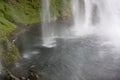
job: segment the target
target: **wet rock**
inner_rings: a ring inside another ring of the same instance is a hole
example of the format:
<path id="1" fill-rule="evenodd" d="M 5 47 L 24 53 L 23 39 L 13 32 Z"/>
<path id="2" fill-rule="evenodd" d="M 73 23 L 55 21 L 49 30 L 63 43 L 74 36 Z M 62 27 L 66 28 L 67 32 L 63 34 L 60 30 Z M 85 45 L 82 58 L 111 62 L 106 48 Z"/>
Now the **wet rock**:
<path id="1" fill-rule="evenodd" d="M 11 72 L 7 71 L 6 70 L 6 75 L 5 80 L 20 80 L 18 78 L 14 76 Z"/>
<path id="2" fill-rule="evenodd" d="M 30 69 L 29 72 L 28 79 L 33 80 L 40 80 L 40 74 L 36 71 L 32 69 Z"/>

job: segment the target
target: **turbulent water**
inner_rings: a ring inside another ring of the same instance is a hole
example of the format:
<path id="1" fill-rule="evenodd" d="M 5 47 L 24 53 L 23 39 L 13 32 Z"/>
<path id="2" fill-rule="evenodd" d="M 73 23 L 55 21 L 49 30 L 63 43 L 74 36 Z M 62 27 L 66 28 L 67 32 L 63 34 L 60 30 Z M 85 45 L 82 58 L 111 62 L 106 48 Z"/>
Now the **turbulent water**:
<path id="1" fill-rule="evenodd" d="M 120 40 L 119 42 L 120 36 L 120 31 L 119 33 L 120 27 L 120 21 L 119 23 L 120 19 L 120 14 L 119 16 L 120 11 L 120 7 L 119 5 L 120 1 L 118 0 L 113 0 L 115 1 L 111 0 L 104 0 L 106 1 L 102 0 L 104 1 L 101 0 L 100 2 L 98 1 L 96 1 L 97 7 L 98 5 L 99 17 L 100 20 L 99 23 L 95 26 L 99 28 L 95 29 L 97 30 L 97 34 L 101 36 L 102 38 L 104 37 L 107 41 L 108 39 L 108 44 L 115 46 L 117 48 L 119 48 L 120 46 Z"/>
<path id="2" fill-rule="evenodd" d="M 23 61 L 18 65 L 20 66 L 14 66 L 11 70 L 13 73 L 17 75 L 17 76 L 21 74 L 24 75 L 26 70 L 28 70 L 30 66 L 34 66 L 34 68 L 42 74 L 42 79 L 40 80 L 120 80 L 120 75 L 119 77 L 120 71 L 120 49 L 119 51 L 120 45 L 120 13 L 120 5 L 119 7 L 120 1 L 118 0 L 70 0 L 71 2 L 71 11 L 73 18 L 73 24 L 71 23 L 69 24 L 62 21 L 51 22 L 50 11 L 49 6 L 50 8 L 50 0 L 42 0 L 42 9 L 43 13 L 42 16 L 43 22 L 41 26 L 37 25 L 35 25 L 32 27 L 26 32 L 18 37 L 18 38 L 15 42 L 21 53 Z"/>
<path id="3" fill-rule="evenodd" d="M 120 49 L 119 51 L 120 45 L 120 19 L 120 1 L 118 0 L 71 0 L 71 10 L 73 17 L 73 25 L 71 25 L 68 29 L 72 36 L 76 36 L 71 39 L 67 38 L 69 39 L 62 38 L 63 39 L 60 44 L 62 44 L 59 48 L 57 47 L 53 53 L 58 53 L 58 57 L 54 54 L 50 59 L 54 61 L 54 59 L 58 62 L 53 63 L 52 62 L 53 66 L 52 65 L 48 68 L 44 68 L 50 70 L 51 76 L 49 76 L 51 79 L 56 80 L 118 80 L 120 79 L 118 76 L 119 71 L 117 71 L 117 69 L 119 70 L 119 65 L 120 53 L 119 55 Z M 63 32 L 63 35 L 65 35 L 65 32 Z M 97 37 L 93 37 L 93 35 L 96 36 Z M 61 37 L 59 36 L 58 36 L 59 38 Z M 92 34 L 92 37 L 89 36 L 91 36 Z M 59 50 L 60 47 L 60 52 Z M 53 69 L 48 69 L 51 68 Z M 59 64 L 59 68 L 58 66 Z"/>
<path id="4" fill-rule="evenodd" d="M 115 47 L 120 47 L 119 45 L 120 43 L 119 38 L 120 40 L 120 21 L 119 23 L 120 19 L 120 1 L 118 0 L 71 0 L 71 7 L 73 8 L 71 8 L 73 15 L 73 20 L 74 22 L 72 30 L 74 30 L 74 31 L 73 35 L 74 34 L 78 35 L 83 36 L 91 34 L 91 33 L 101 37 L 102 40 L 103 38 L 106 42 L 106 43 Z"/>
<path id="5" fill-rule="evenodd" d="M 119 52 L 117 52 L 113 51 L 113 47 L 109 45 L 103 45 L 104 41 L 99 37 L 93 34 L 86 37 L 74 38 L 56 38 L 56 44 L 58 44 L 54 47 L 48 48 L 50 47 L 37 46 L 33 44 L 40 44 L 38 40 L 39 40 L 39 35 L 35 35 L 40 32 L 38 31 L 39 26 L 40 25 L 31 27 L 29 31 L 24 34 L 20 36 L 16 42 L 17 47 L 18 47 L 22 54 L 21 54 L 23 58 L 21 59 L 23 59 L 22 63 L 19 64 L 19 66 L 14 67 L 11 69 L 14 74 L 18 76 L 19 75 L 20 77 L 20 75 L 24 76 L 28 69 L 31 67 L 29 66 L 34 66 L 33 68 L 43 75 L 41 80 L 118 80 L 120 79 L 119 72 L 120 74 L 120 70 L 119 66 L 120 64 L 119 62 L 120 58 L 119 56 Z M 59 35 L 64 35 L 65 31 L 63 30 L 69 28 L 69 25 L 63 25 L 63 23 L 59 22 L 58 22 L 55 30 L 56 30 Z M 25 46 L 21 44 L 22 42 L 22 37 L 26 37 L 26 42 L 25 40 L 26 46 L 26 48 L 25 49 L 21 49 Z M 63 33 L 59 32 L 60 29 L 62 32 Z M 67 26 L 66 28 L 64 27 Z M 42 35 L 41 38 L 42 40 Z"/>
<path id="6" fill-rule="evenodd" d="M 43 39 L 42 42 L 43 46 L 50 47 L 54 47 L 55 45 L 54 37 L 55 38 L 54 32 L 54 28 L 51 26 L 50 25 L 51 20 L 50 7 L 50 0 L 42 0 L 42 22 L 43 20 L 42 25 L 42 35 Z"/>

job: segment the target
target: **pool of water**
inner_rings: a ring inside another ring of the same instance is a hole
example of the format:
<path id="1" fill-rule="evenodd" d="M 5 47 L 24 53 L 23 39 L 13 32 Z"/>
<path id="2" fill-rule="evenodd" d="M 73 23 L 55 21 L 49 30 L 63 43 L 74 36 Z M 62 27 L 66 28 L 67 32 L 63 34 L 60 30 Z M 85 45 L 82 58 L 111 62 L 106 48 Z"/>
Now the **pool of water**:
<path id="1" fill-rule="evenodd" d="M 23 76 L 27 75 L 28 70 L 31 66 L 32 67 L 40 73 L 42 74 L 42 79 L 39 80 L 120 80 L 120 75 L 119 77 L 120 71 L 120 64 L 119 62 L 120 58 L 118 52 L 113 50 L 113 46 L 104 44 L 104 40 L 103 40 L 99 37 L 97 35 L 93 34 L 83 37 L 73 37 L 72 33 L 70 32 L 70 28 L 68 24 L 64 24 L 63 22 L 59 22 L 55 24 L 54 25 L 54 30 L 57 37 L 55 38 L 54 38 L 56 46 L 52 47 L 46 47 L 41 45 L 42 43 L 42 37 L 40 29 L 40 24 L 35 25 L 29 28 L 25 33 L 20 35 L 17 39 L 15 43 L 18 48 L 20 51 L 22 58 L 22 62 L 18 63 L 17 62 L 15 67 L 14 65 L 11 69 L 12 72 L 17 76 Z"/>

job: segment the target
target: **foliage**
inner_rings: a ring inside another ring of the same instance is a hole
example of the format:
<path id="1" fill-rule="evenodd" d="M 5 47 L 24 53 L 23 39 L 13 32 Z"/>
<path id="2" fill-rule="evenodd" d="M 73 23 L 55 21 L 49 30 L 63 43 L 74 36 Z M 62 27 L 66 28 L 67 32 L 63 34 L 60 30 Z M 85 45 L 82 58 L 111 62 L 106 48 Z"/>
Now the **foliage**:
<path id="1" fill-rule="evenodd" d="M 2 64 L 4 64 L 4 66 L 12 65 L 13 64 L 19 61 L 20 59 L 19 51 L 18 50 L 15 46 L 16 45 L 14 45 L 7 39 L 6 39 L 1 42 L 2 46 L 1 45 L 2 51 Z"/>
<path id="2" fill-rule="evenodd" d="M 4 18 L 0 17 L 0 41 L 4 38 L 8 36 L 12 31 L 16 29 L 16 25 L 13 24 Z"/>
<path id="3" fill-rule="evenodd" d="M 42 11 L 41 9 L 42 5 L 41 7 L 42 1 L 40 0 L 8 0 L 6 4 L 5 0 L 0 0 L 0 16 L 4 17 L 11 22 L 13 22 L 25 24 L 27 25 L 28 24 L 39 23 L 41 20 L 41 11 Z M 57 17 L 55 18 L 59 17 L 57 18 L 64 16 L 64 15 L 67 16 L 71 13 L 70 12 L 69 5 L 69 1 L 67 0 L 50 0 L 50 8 L 51 16 L 52 18 Z M 67 15 L 66 14 L 67 12 Z"/>
<path id="4" fill-rule="evenodd" d="M 52 5 L 50 5 L 51 17 L 53 17 L 60 18 L 64 16 L 65 18 L 65 16 L 68 17 L 69 17 L 70 13 L 70 5 L 69 7 L 70 2 L 69 4 L 70 1 L 64 0 L 51 0 L 50 4 Z"/>
<path id="5" fill-rule="evenodd" d="M 40 22 L 40 18 L 39 14 L 40 16 L 39 2 L 38 1 L 40 0 L 38 0 L 32 1 L 32 3 L 28 0 L 21 0 L 18 2 L 15 0 L 10 1 L 9 3 L 5 4 L 5 7 L 8 9 L 6 14 L 5 12 L 5 15 L 8 16 L 8 20 L 10 16 L 10 20 L 11 19 L 15 22 L 25 24 L 31 24 Z M 36 1 L 36 3 L 34 2 Z"/>
<path id="6" fill-rule="evenodd" d="M 62 14 L 63 4 L 63 0 L 51 0 L 51 6 L 50 7 L 52 16 L 61 16 Z"/>
<path id="7" fill-rule="evenodd" d="M 5 65 L 9 64 L 13 64 L 17 61 L 19 61 L 17 60 L 21 58 L 20 57 L 19 52 L 15 46 L 16 45 L 14 45 L 10 42 L 9 41 L 7 38 L 10 34 L 11 33 L 16 29 L 17 29 L 17 26 L 11 22 L 7 19 L 8 17 L 4 15 L 6 15 L 4 11 L 4 10 L 8 10 L 9 11 L 5 6 L 5 5 L 1 0 L 0 2 L 0 46 L 1 54 L 0 54 L 2 57 L 1 56 L 2 63 L 6 64 Z M 6 13 L 8 14 L 7 11 Z"/>
<path id="8" fill-rule="evenodd" d="M 2 58 L 3 62 L 5 65 L 10 64 L 14 64 L 16 62 L 20 60 L 20 55 L 18 50 L 15 46 L 8 38 L 9 38 L 8 36 L 12 34 L 17 28 L 17 25 L 16 27 L 15 23 L 19 23 L 25 25 L 31 24 L 38 23 L 41 21 L 41 10 L 42 12 L 41 7 L 41 0 L 0 0 L 0 50 L 2 50 Z M 56 19 L 63 16 L 63 15 L 68 16 L 70 12 L 68 3 L 66 4 L 65 5 L 63 1 L 70 2 L 66 0 L 50 0 L 50 11 L 52 15 L 51 14 L 51 18 L 56 18 Z"/>

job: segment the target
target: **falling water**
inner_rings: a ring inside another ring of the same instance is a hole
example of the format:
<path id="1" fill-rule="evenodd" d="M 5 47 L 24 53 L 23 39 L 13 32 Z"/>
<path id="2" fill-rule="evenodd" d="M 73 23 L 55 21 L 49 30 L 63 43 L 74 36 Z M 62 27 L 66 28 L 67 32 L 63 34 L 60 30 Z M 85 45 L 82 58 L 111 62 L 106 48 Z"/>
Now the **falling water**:
<path id="1" fill-rule="evenodd" d="M 43 20 L 42 25 L 42 45 L 48 47 L 54 47 L 55 46 L 54 33 L 54 29 L 51 25 L 51 21 L 50 10 L 50 0 L 42 0 L 42 22 Z"/>
<path id="2" fill-rule="evenodd" d="M 73 17 L 75 26 L 76 27 L 80 26 L 82 24 L 82 20 L 80 16 L 81 16 L 81 14 L 79 10 L 79 6 L 80 8 L 79 4 L 79 0 L 74 1 L 76 0 L 71 0 L 72 10 Z"/>
<path id="3" fill-rule="evenodd" d="M 71 0 L 71 8 L 73 16 L 73 21 L 74 23 L 72 29 L 75 32 L 72 34 L 83 36 L 87 34 L 95 33 L 93 34 L 101 36 L 101 38 L 106 39 L 108 39 L 106 40 L 110 42 L 106 42 L 116 46 L 120 46 L 117 44 L 120 44 L 120 40 L 119 42 L 120 36 L 120 21 L 119 23 L 120 19 L 120 7 L 119 5 L 120 1 L 118 0 Z"/>
<path id="4" fill-rule="evenodd" d="M 90 34 L 92 31 L 92 27 L 89 26 L 91 26 L 90 22 L 91 22 L 92 6 L 90 3 L 92 1 L 87 0 L 81 1 L 83 0 L 71 0 L 71 6 L 73 17 L 73 26 L 72 31 L 76 32 L 75 33 L 75 35 L 79 35 L 82 36 L 88 34 Z"/>
<path id="5" fill-rule="evenodd" d="M 42 80 L 94 80 L 118 80 L 120 79 L 119 75 L 120 71 L 119 65 L 120 65 L 119 61 L 120 61 L 120 53 L 119 55 L 120 49 L 117 56 L 119 59 L 114 59 L 116 55 L 116 52 L 112 51 L 111 46 L 110 44 L 114 45 L 120 48 L 120 10 L 119 12 L 120 7 L 119 4 L 120 4 L 119 0 L 71 0 L 71 8 L 73 16 L 73 24 L 71 33 L 76 35 L 80 35 L 81 38 L 70 39 L 58 38 L 58 40 L 57 44 L 59 44 L 58 47 L 52 48 L 44 48 L 36 47 L 30 50 L 34 50 L 26 53 L 29 53 L 30 57 L 24 53 L 25 54 L 23 58 L 29 58 L 29 59 L 26 63 L 26 59 L 23 64 L 27 65 L 36 65 L 40 71 L 41 72 L 43 72 L 43 76 L 47 77 L 49 77 Z M 50 0 L 42 0 L 42 29 L 42 45 L 48 47 L 54 47 L 55 45 L 54 36 L 55 38 L 54 29 L 51 25 L 50 8 L 49 10 L 50 4 Z M 69 29 L 68 27 L 62 26 L 61 33 L 62 35 L 66 33 L 64 32 Z M 95 34 L 83 38 L 85 34 L 90 34 L 93 33 Z M 32 40 L 36 39 L 32 37 L 32 38 L 27 40 Z M 32 47 L 32 42 L 31 45 Z"/>
<path id="6" fill-rule="evenodd" d="M 98 6 L 99 15 L 100 19 L 100 22 L 97 24 L 96 29 L 97 27 L 96 31 L 98 36 L 99 34 L 102 38 L 106 39 L 106 43 L 113 46 L 118 47 L 120 47 L 120 39 L 119 41 L 120 37 L 120 13 L 119 15 L 120 11 L 120 7 L 119 4 L 120 6 L 120 1 L 118 0 L 99 0 L 101 1 L 96 1 L 96 5 Z"/>

